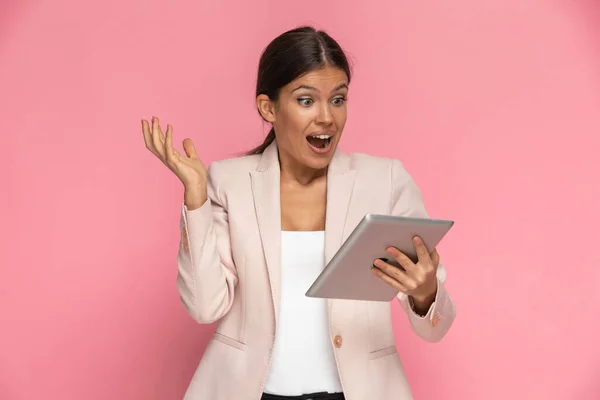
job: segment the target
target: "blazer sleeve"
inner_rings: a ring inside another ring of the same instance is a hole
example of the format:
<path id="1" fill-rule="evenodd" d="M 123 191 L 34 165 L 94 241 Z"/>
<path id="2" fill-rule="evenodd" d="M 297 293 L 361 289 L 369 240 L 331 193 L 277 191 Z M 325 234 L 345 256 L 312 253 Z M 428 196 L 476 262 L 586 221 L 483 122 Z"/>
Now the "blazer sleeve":
<path id="1" fill-rule="evenodd" d="M 420 315 L 415 312 L 410 297 L 402 293 L 397 296 L 403 309 L 407 315 L 412 329 L 418 336 L 429 342 L 439 342 L 449 330 L 455 318 L 455 305 L 444 285 L 446 278 L 446 271 L 442 262 L 439 262 L 437 273 L 438 290 L 434 301 L 425 315 Z M 393 159 L 392 168 L 392 215 L 414 217 L 428 217 L 422 198 L 421 191 L 399 161 Z"/>
<path id="2" fill-rule="evenodd" d="M 208 199 L 200 208 L 193 210 L 188 210 L 184 203 L 182 207 L 180 229 L 181 227 L 181 238 L 177 260 L 178 268 L 177 285 L 182 303 L 194 320 L 200 323 L 212 323 L 223 317 L 229 310 L 233 303 L 235 290 L 238 280 L 237 271 L 233 261 L 229 231 L 228 212 L 219 195 L 219 178 L 215 168 L 215 164 L 210 164 L 208 171 Z"/>

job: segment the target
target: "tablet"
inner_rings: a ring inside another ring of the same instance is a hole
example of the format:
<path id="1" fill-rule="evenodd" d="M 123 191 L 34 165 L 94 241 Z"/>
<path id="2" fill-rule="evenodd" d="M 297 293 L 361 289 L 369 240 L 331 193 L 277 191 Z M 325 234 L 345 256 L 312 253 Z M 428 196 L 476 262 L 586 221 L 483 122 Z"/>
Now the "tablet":
<path id="1" fill-rule="evenodd" d="M 423 218 L 404 217 L 374 214 L 367 214 L 356 227 L 331 260 L 325 267 L 306 293 L 307 297 L 373 301 L 391 301 L 399 292 L 384 282 L 378 277 L 372 274 L 373 261 L 378 258 L 386 259 L 389 264 L 402 268 L 385 250 L 392 245 L 416 262 L 417 258 L 415 248 L 412 240 L 415 235 L 421 237 L 425 245 L 430 251 L 434 249 L 454 224 L 454 221 Z"/>

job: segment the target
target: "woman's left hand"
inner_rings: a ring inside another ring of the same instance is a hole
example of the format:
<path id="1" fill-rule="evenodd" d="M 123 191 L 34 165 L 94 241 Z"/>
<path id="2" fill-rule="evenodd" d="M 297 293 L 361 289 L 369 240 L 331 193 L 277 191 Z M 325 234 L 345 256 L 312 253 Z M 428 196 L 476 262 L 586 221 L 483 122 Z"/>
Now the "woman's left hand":
<path id="1" fill-rule="evenodd" d="M 411 297 L 416 308 L 420 311 L 427 311 L 435 299 L 437 292 L 437 269 L 439 262 L 439 256 L 436 250 L 429 252 L 420 237 L 414 237 L 413 241 L 419 261 L 415 265 L 410 258 L 395 248 L 391 247 L 385 251 L 396 260 L 404 269 L 404 271 L 383 261 L 378 259 L 373 262 L 376 268 L 372 268 L 373 274 L 380 277 L 384 282 L 405 294 Z"/>

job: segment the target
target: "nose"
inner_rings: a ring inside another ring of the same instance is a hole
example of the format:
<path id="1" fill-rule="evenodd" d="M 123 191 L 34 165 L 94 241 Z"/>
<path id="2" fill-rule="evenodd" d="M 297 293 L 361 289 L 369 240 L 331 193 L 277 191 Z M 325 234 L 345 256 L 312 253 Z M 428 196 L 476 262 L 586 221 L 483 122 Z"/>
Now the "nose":
<path id="1" fill-rule="evenodd" d="M 318 113 L 316 117 L 316 123 L 322 125 L 329 125 L 333 123 L 333 118 L 329 103 L 323 103 L 319 109 Z"/>

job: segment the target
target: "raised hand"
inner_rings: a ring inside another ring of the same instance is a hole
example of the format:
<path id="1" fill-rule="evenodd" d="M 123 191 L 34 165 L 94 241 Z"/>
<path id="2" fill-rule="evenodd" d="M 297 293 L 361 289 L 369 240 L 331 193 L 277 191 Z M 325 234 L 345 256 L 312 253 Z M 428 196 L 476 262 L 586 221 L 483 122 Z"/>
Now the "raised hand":
<path id="1" fill-rule="evenodd" d="M 167 125 L 166 135 L 163 134 L 157 117 L 153 117 L 150 123 L 146 120 L 142 120 L 142 128 L 145 144 L 148 150 L 153 154 L 175 174 L 183 184 L 186 190 L 206 191 L 207 179 L 207 169 L 199 157 L 193 144 L 190 138 L 186 138 L 183 142 L 183 147 L 186 155 L 181 154 L 173 147 L 172 132 L 172 125 Z"/>

